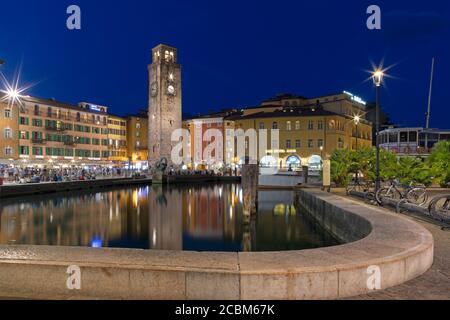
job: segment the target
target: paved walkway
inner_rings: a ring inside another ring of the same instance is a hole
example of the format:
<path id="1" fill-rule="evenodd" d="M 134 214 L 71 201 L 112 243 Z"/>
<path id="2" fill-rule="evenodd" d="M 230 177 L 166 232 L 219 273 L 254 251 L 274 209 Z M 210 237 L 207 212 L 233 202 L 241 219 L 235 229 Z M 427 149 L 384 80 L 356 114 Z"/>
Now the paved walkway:
<path id="1" fill-rule="evenodd" d="M 450 229 L 445 229 L 428 219 L 417 216 L 404 215 L 422 225 L 432 233 L 435 243 L 435 250 L 434 263 L 431 269 L 421 276 L 408 282 L 398 286 L 381 291 L 365 295 L 354 297 L 348 300 L 417 300 L 421 299 L 426 300 L 450 300 Z M 336 192 L 342 196 L 342 192 Z"/>

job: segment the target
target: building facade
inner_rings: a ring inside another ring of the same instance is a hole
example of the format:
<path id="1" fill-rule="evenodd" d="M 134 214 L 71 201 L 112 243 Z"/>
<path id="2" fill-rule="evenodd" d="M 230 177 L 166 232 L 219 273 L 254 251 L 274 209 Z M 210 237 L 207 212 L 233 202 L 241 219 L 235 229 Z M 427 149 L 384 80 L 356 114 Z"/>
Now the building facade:
<path id="1" fill-rule="evenodd" d="M 141 112 L 135 115 L 131 115 L 127 117 L 127 145 L 128 155 L 132 162 L 132 165 L 138 168 L 144 168 L 148 166 L 148 116 L 147 112 Z"/>
<path id="2" fill-rule="evenodd" d="M 50 99 L 41 99 L 27 96 L 18 107 L 19 112 L 18 125 L 19 146 L 17 158 L 21 159 L 25 163 L 37 164 L 58 163 L 100 163 L 108 160 L 108 156 L 106 140 L 107 134 L 106 127 L 108 116 L 106 107 L 99 107 L 81 102 L 78 106 L 63 103 Z"/>
<path id="3" fill-rule="evenodd" d="M 149 140 L 149 164 L 152 166 L 163 157 L 171 163 L 171 152 L 176 143 L 171 141 L 172 134 L 174 130 L 182 128 L 182 97 L 181 74 L 181 67 L 177 62 L 177 51 L 175 48 L 160 44 L 152 50 L 152 63 L 148 66 L 149 76 Z"/>
<path id="4" fill-rule="evenodd" d="M 290 95 L 283 95 L 264 101 L 260 106 L 241 109 L 232 109 L 222 112 L 186 120 L 183 126 L 190 131 L 191 144 L 190 149 L 192 157 L 192 166 L 196 168 L 202 167 L 212 168 L 211 164 L 217 165 L 217 156 L 222 160 L 224 165 L 234 167 L 241 164 L 252 155 L 256 155 L 261 166 L 293 169 L 305 166 L 319 169 L 322 160 L 330 156 L 335 149 L 346 149 L 355 150 L 359 148 L 372 146 L 372 124 L 365 119 L 365 101 L 349 93 L 335 95 L 311 99 Z M 207 133 L 210 128 L 219 131 L 223 138 L 216 146 L 217 153 L 212 156 L 207 152 L 211 139 Z M 239 135 L 243 135 L 242 139 L 245 157 L 239 149 Z M 255 131 L 255 145 L 251 145 L 250 138 Z M 265 131 L 267 135 L 266 141 L 259 135 Z"/>
<path id="5" fill-rule="evenodd" d="M 107 128 L 108 138 L 109 160 L 113 162 L 118 165 L 122 165 L 129 162 L 129 158 L 127 144 L 127 120 L 126 118 L 114 115 L 109 115 Z"/>
<path id="6" fill-rule="evenodd" d="M 18 158 L 19 152 L 19 130 L 18 126 L 19 122 L 18 119 L 19 111 L 17 107 L 6 102 L 0 102 L 0 128 L 1 132 L 0 147 L 0 162 L 7 162 Z M 0 95 L 0 100 L 2 98 Z"/>
<path id="7" fill-rule="evenodd" d="M 394 152 L 399 156 L 413 156 L 426 157 L 431 153 L 432 149 L 437 142 L 445 140 L 446 141 L 450 141 L 450 130 L 432 129 L 428 129 L 416 127 L 411 127 L 409 128 L 390 128 L 380 132 L 380 147 L 388 151 Z"/>

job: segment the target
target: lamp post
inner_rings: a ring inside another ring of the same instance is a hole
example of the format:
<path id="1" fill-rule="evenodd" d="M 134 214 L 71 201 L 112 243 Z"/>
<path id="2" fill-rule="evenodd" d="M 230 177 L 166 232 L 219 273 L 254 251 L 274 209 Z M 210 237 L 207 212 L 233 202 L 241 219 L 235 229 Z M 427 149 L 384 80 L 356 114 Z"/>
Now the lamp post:
<path id="1" fill-rule="evenodd" d="M 324 146 L 320 146 L 321 156 L 321 170 L 323 167 L 323 154 Z"/>
<path id="2" fill-rule="evenodd" d="M 384 75 L 383 71 L 380 69 L 378 69 L 373 72 L 372 76 L 376 89 L 376 146 L 376 172 L 375 191 L 377 192 L 380 188 L 380 151 L 379 144 L 380 116 L 380 90 Z"/>
<path id="3" fill-rule="evenodd" d="M 356 151 L 358 151 L 358 138 L 359 136 L 358 127 L 360 123 L 360 116 L 356 115 L 353 119 L 356 127 Z"/>

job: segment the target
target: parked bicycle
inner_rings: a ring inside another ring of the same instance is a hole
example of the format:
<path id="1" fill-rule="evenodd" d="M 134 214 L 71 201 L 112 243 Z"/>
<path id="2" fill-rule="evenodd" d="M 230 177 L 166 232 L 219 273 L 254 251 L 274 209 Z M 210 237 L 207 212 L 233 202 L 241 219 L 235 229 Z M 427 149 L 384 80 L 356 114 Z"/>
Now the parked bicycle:
<path id="1" fill-rule="evenodd" d="M 444 195 L 438 196 L 432 199 L 429 206 L 429 211 L 431 215 L 434 219 L 448 223 L 450 223 L 450 194 L 448 194 Z"/>
<path id="2" fill-rule="evenodd" d="M 356 182 L 348 185 L 346 189 L 347 196 L 348 195 L 353 191 L 355 191 L 365 193 L 370 191 L 374 189 L 376 187 L 375 186 L 374 182 L 370 181 L 358 181 Z"/>
<path id="3" fill-rule="evenodd" d="M 425 204 L 428 200 L 428 196 L 426 188 L 424 185 L 415 185 L 412 181 L 409 186 L 402 186 L 393 179 L 388 185 L 381 188 L 375 193 L 376 200 L 380 205 L 385 198 L 396 200 L 406 199 L 410 203 L 421 206 Z"/>

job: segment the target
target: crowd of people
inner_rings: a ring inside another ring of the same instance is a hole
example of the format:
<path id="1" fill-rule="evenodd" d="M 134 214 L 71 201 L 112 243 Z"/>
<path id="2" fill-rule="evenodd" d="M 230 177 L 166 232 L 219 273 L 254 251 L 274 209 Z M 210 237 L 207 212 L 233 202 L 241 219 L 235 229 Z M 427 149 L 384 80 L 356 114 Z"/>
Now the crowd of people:
<path id="1" fill-rule="evenodd" d="M 92 168 L 70 167 L 72 168 L 43 168 L 33 167 L 29 168 L 11 167 L 0 167 L 0 178 L 4 184 L 12 183 L 19 184 L 31 183 L 50 182 L 77 181 L 93 180 L 101 178 L 116 177 L 122 176 L 127 173 L 119 168 L 100 167 Z"/>
<path id="2" fill-rule="evenodd" d="M 63 168 L 30 167 L 8 166 L 0 166 L 0 184 L 25 184 L 30 183 L 53 182 L 81 181 L 107 178 L 126 177 L 137 177 L 149 175 L 151 176 L 155 169 L 150 167 L 145 172 L 123 169 L 115 167 L 75 167 L 75 166 Z M 177 169 L 170 167 L 165 170 L 166 175 L 204 175 L 227 176 L 239 175 L 240 173 L 237 167 L 235 170 L 229 169 L 215 171 L 205 169 L 201 170 L 185 169 Z"/>

